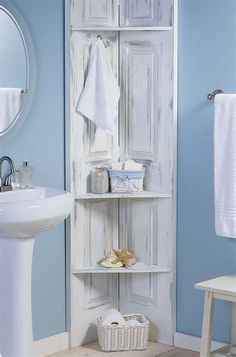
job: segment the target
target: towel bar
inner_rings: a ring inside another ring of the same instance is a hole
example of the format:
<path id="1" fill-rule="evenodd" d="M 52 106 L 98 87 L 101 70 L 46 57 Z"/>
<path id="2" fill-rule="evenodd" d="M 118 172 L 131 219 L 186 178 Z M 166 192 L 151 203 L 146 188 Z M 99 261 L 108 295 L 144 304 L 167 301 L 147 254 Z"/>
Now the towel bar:
<path id="1" fill-rule="evenodd" d="M 217 94 L 225 93 L 222 91 L 224 90 L 218 89 L 214 90 L 211 94 L 210 92 L 207 96 L 208 101 L 209 100 L 213 100 Z"/>

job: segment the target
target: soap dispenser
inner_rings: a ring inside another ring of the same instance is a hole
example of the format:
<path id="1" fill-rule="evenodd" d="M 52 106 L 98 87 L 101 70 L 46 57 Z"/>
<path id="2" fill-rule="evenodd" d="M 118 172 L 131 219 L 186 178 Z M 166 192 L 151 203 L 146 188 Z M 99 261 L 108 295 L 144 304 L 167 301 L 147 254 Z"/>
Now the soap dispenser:
<path id="1" fill-rule="evenodd" d="M 34 167 L 30 166 L 28 161 L 26 157 L 22 165 L 19 169 L 21 172 L 21 188 L 31 188 L 35 187 L 35 171 Z"/>

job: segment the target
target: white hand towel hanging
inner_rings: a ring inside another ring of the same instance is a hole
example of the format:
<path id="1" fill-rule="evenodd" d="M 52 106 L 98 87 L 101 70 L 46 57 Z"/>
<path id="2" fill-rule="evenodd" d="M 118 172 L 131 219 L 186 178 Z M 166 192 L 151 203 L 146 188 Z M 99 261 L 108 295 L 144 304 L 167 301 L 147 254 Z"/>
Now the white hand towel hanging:
<path id="1" fill-rule="evenodd" d="M 114 121 L 118 112 L 118 103 L 120 95 L 120 90 L 116 79 L 113 73 L 110 62 L 107 56 L 103 42 L 100 38 L 96 38 L 92 43 L 88 68 L 88 73 L 86 79 L 84 88 L 80 96 L 77 108 L 78 111 L 95 123 L 96 127 L 112 134 L 114 133 Z"/>
<path id="2" fill-rule="evenodd" d="M 22 88 L 0 88 L 0 132 L 4 131 L 6 129 L 10 126 L 12 122 L 15 118 L 19 111 L 21 107 L 21 105 Z"/>
<path id="3" fill-rule="evenodd" d="M 214 163 L 215 199 L 215 227 L 217 235 L 227 237 L 236 238 L 236 94 L 219 94 L 215 96 L 215 105 L 214 150 Z"/>

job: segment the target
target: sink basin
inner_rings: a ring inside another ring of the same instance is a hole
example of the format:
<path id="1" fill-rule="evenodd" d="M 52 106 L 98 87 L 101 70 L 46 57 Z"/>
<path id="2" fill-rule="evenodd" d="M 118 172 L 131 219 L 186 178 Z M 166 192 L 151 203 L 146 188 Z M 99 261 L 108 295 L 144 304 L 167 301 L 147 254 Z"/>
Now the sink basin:
<path id="1" fill-rule="evenodd" d="M 22 189 L 4 192 L 0 193 L 0 236 L 15 238 L 24 238 L 33 236 L 51 228 L 64 220 L 69 215 L 73 208 L 73 196 L 67 192 L 49 188 L 39 187 L 31 189 Z"/>
<path id="2" fill-rule="evenodd" d="M 33 248 L 36 235 L 55 226 L 60 223 L 73 211 L 74 201 L 73 197 L 70 193 L 54 189 L 41 187 L 37 187 L 32 189 L 24 189 L 5 192 L 0 192 L 0 356 L 5 357 L 30 357 L 34 356 L 33 349 L 32 318 L 31 311 L 31 279 Z"/>

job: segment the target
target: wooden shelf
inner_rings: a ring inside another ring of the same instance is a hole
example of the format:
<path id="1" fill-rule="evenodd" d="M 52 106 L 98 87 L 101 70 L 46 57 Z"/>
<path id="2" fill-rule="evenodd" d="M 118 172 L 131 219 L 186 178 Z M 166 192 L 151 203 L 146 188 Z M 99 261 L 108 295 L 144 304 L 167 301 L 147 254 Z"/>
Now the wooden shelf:
<path id="1" fill-rule="evenodd" d="M 156 27 L 150 27 L 152 26 L 146 27 L 142 27 L 138 26 L 128 27 L 126 26 L 122 27 L 116 26 L 98 27 L 82 27 L 72 26 L 71 29 L 73 31 L 116 31 L 170 31 L 174 28 L 170 26 Z"/>
<path id="2" fill-rule="evenodd" d="M 76 200 L 85 200 L 104 199 L 113 199 L 118 198 L 116 199 L 135 198 L 143 199 L 148 198 L 170 198 L 171 194 L 160 193 L 156 192 L 146 191 L 142 191 L 144 192 L 136 193 L 109 193 L 101 194 L 89 193 L 83 194 L 76 196 Z"/>
<path id="3" fill-rule="evenodd" d="M 93 273 L 97 274 L 112 273 L 160 273 L 166 273 L 170 272 L 170 269 L 165 267 L 154 265 L 150 265 L 142 263 L 137 263 L 130 268 L 126 268 L 122 267 L 118 268 L 106 268 L 99 265 L 93 266 L 85 266 L 77 268 L 72 269 L 72 273 L 75 274 L 82 274 Z"/>

